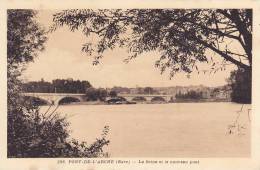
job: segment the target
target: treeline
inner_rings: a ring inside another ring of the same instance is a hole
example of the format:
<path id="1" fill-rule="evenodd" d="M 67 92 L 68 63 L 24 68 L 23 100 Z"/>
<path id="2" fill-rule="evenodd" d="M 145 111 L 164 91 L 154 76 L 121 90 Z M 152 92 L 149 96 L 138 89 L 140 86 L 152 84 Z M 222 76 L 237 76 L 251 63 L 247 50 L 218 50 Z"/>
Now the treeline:
<path id="1" fill-rule="evenodd" d="M 93 86 L 87 81 L 83 81 L 70 79 L 56 79 L 51 82 L 44 81 L 43 79 L 40 81 L 34 81 L 26 83 L 25 82 L 22 86 L 24 92 L 41 93 L 86 93 L 87 89 Z"/>
<path id="2" fill-rule="evenodd" d="M 202 99 L 203 97 L 203 92 L 199 91 L 201 92 L 197 92 L 193 90 L 191 90 L 186 93 L 179 92 L 175 95 L 176 99 Z"/>
<path id="3" fill-rule="evenodd" d="M 44 79 L 39 80 L 41 81 L 33 81 L 25 83 L 21 86 L 24 92 L 37 93 L 86 93 L 86 96 L 87 94 L 89 100 L 101 100 L 105 97 L 109 96 L 111 97 L 115 97 L 120 93 L 126 93 L 131 94 L 129 93 L 140 94 L 158 94 L 160 93 L 151 87 L 142 87 L 134 88 L 120 87 L 116 86 L 112 88 L 108 89 L 100 88 L 95 88 L 88 82 L 90 81 L 84 81 L 69 79 L 56 79 L 51 81 L 53 82 L 44 81 Z"/>

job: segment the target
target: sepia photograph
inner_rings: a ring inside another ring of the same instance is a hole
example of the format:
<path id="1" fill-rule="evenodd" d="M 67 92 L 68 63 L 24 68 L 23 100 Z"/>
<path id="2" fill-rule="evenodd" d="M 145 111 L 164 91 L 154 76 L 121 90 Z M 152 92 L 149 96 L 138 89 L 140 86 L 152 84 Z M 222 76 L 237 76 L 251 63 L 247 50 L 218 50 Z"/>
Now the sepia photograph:
<path id="1" fill-rule="evenodd" d="M 177 8 L 141 9 L 130 8 L 126 9 L 96 9 L 43 9 L 39 10 L 29 9 L 6 9 L 7 17 L 7 158 L 124 158 L 139 157 L 168 158 L 225 158 L 229 157 L 244 158 L 251 158 L 252 84 L 252 50 L 253 8 L 227 8 L 181 9 Z"/>

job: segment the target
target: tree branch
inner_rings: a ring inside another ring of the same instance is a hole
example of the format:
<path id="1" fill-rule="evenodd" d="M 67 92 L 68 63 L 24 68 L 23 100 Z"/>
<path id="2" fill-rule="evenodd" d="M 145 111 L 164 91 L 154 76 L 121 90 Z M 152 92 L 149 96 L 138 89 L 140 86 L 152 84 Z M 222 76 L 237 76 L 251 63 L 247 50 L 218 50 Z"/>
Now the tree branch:
<path id="1" fill-rule="evenodd" d="M 229 61 L 237 65 L 238 66 L 247 70 L 250 69 L 250 66 L 247 65 L 243 63 L 236 60 L 229 55 L 219 50 L 206 42 L 194 36 L 192 38 L 196 40 L 197 42 L 202 44 L 206 47 L 210 49 L 218 54 L 228 61 Z"/>
<path id="2" fill-rule="evenodd" d="M 243 40 L 240 38 L 239 37 L 239 41 L 244 49 L 248 57 L 248 59 L 251 67 L 252 63 L 252 34 L 247 30 L 247 26 L 245 22 L 241 21 L 240 17 L 239 17 L 240 15 L 237 9 L 233 9 L 229 11 L 231 12 L 229 13 L 225 10 L 218 9 L 217 12 L 218 12 L 226 17 L 232 21 L 236 26 L 236 27 L 240 33 L 243 36 Z M 244 42 L 242 41 L 244 40 Z"/>

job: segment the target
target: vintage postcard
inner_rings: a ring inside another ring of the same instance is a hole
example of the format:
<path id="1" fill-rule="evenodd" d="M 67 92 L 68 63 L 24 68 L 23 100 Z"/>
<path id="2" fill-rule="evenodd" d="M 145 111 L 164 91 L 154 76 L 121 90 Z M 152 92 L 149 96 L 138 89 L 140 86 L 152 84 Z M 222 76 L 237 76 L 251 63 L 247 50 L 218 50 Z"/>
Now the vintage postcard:
<path id="1" fill-rule="evenodd" d="M 260 72 L 257 65 L 259 60 L 260 5 L 259 1 L 164 1 L 108 1 L 68 1 L 64 2 L 16 1 L 6 1 L 1 9 L 1 128 L 0 169 L 38 170 L 45 169 L 55 170 L 64 169 L 218 169 L 260 169 L 259 145 L 260 141 L 258 108 L 257 103 L 260 99 L 258 76 Z"/>

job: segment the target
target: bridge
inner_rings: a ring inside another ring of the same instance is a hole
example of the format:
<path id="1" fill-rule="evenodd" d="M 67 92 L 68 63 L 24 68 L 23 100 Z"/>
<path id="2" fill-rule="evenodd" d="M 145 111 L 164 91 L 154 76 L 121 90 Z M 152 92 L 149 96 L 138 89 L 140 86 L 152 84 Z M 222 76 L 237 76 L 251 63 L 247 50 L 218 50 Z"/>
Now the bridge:
<path id="1" fill-rule="evenodd" d="M 151 100 L 157 97 L 163 98 L 166 102 L 170 101 L 173 96 L 172 95 L 168 95 L 152 94 L 118 94 L 119 97 L 123 97 L 128 101 L 133 101 L 134 98 L 141 97 L 145 99 L 147 101 L 153 101 Z"/>
<path id="2" fill-rule="evenodd" d="M 62 100 L 70 98 L 71 99 L 73 99 L 78 102 L 85 101 L 85 94 L 81 94 L 65 93 L 23 93 L 24 96 L 31 97 L 45 101 L 45 103 L 49 104 L 58 105 Z M 167 102 L 171 100 L 172 95 L 168 95 L 146 94 L 118 94 L 118 97 L 122 97 L 126 99 L 128 101 L 133 101 L 134 98 L 140 97 L 146 100 L 147 101 L 153 101 L 151 100 L 157 97 L 163 98 L 166 102 Z"/>
<path id="3" fill-rule="evenodd" d="M 76 99 L 78 101 L 84 101 L 84 98 L 85 94 L 81 94 L 65 93 L 23 93 L 24 96 L 36 98 L 40 99 L 44 101 L 48 104 L 58 105 L 63 99 L 70 98 Z"/>

